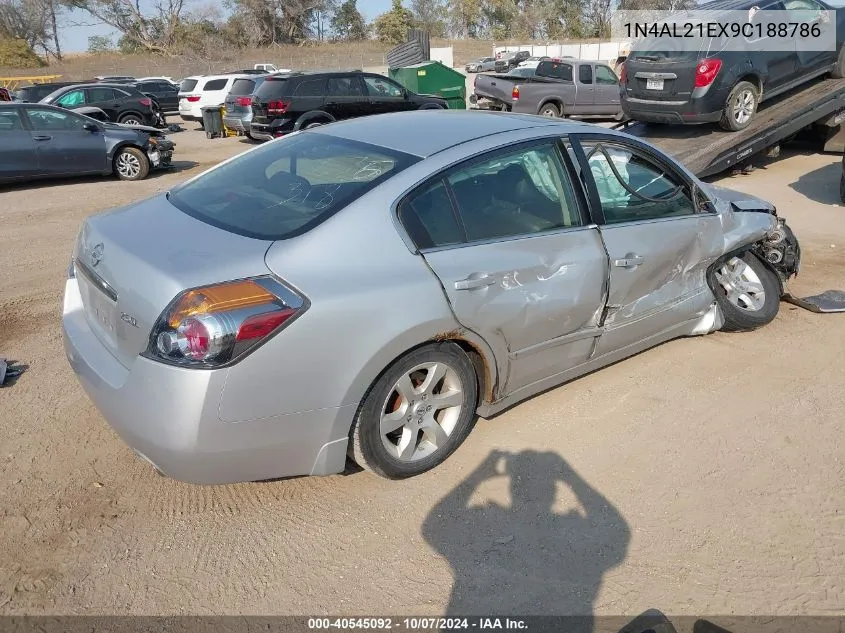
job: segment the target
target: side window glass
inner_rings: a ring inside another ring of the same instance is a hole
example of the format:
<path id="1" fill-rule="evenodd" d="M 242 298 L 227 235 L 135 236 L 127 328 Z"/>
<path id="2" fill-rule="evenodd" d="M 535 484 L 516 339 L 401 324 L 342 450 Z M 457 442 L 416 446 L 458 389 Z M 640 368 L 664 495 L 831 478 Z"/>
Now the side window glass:
<path id="1" fill-rule="evenodd" d="M 305 97 L 309 97 L 322 96 L 324 81 L 319 79 L 317 80 L 310 80 L 302 81 L 296 88 L 294 92 L 294 96 Z"/>
<path id="2" fill-rule="evenodd" d="M 38 109 L 28 109 L 27 112 L 32 130 L 37 131 L 77 131 L 82 130 L 85 122 L 83 118 L 66 113 L 52 110 Z"/>
<path id="3" fill-rule="evenodd" d="M 208 91 L 221 90 L 225 88 L 227 83 L 227 79 L 215 79 L 206 82 L 203 88 L 204 91 Z"/>
<path id="4" fill-rule="evenodd" d="M 4 109 L 0 111 L 0 133 L 12 131 L 20 131 L 24 129 L 19 113 L 17 109 Z"/>
<path id="5" fill-rule="evenodd" d="M 113 100 L 115 98 L 115 94 L 113 90 L 109 88 L 88 88 L 89 98 L 89 103 L 99 103 Z"/>
<path id="6" fill-rule="evenodd" d="M 675 175 L 643 156 L 622 145 L 600 141 L 590 141 L 582 143 L 599 196 L 606 224 L 691 215 L 697 211 L 689 196 L 688 186 Z"/>
<path id="7" fill-rule="evenodd" d="M 583 84 L 593 84 L 593 79 L 592 66 L 584 64 L 579 66 L 579 82 Z"/>
<path id="8" fill-rule="evenodd" d="M 415 192 L 402 203 L 399 209 L 399 218 L 419 249 L 424 249 L 462 243 L 464 239 L 462 230 L 457 221 L 454 210 L 443 180 L 439 180 L 435 183 L 427 186 L 419 192 Z"/>
<path id="9" fill-rule="evenodd" d="M 596 83 L 599 85 L 615 85 L 618 83 L 618 79 L 614 72 L 609 67 L 599 65 L 601 66 L 596 66 L 596 73 L 595 71 Z"/>
<path id="10" fill-rule="evenodd" d="M 388 80 L 383 78 L 371 76 L 365 76 L 364 79 L 369 95 L 376 97 L 380 97 L 403 98 L 403 93 L 399 86 Z"/>
<path id="11" fill-rule="evenodd" d="M 332 96 L 346 97 L 363 96 L 363 91 L 356 77 L 335 77 L 328 79 L 327 93 Z"/>
<path id="12" fill-rule="evenodd" d="M 549 143 L 504 154 L 457 170 L 447 178 L 458 204 L 460 215 L 470 241 L 529 235 L 580 225 L 580 217 L 572 186 L 554 144 Z"/>
<path id="13" fill-rule="evenodd" d="M 84 92 L 81 88 L 77 90 L 74 90 L 64 95 L 57 99 L 57 103 L 65 107 L 75 107 L 84 105 L 85 101 Z"/>

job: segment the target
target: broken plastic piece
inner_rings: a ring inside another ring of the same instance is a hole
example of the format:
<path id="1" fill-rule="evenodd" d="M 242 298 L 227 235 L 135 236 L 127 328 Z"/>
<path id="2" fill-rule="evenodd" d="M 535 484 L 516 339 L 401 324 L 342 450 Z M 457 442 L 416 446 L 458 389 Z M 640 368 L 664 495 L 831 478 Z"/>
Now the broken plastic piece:
<path id="1" fill-rule="evenodd" d="M 784 295 L 783 299 L 788 302 L 813 312 L 818 313 L 834 313 L 845 312 L 845 292 L 838 290 L 828 290 L 820 294 L 803 298 L 797 298 L 788 293 Z"/>
<path id="2" fill-rule="evenodd" d="M 15 378 L 22 373 L 24 368 L 20 366 L 14 367 L 14 361 L 8 361 L 4 358 L 0 358 L 0 387 L 4 384 L 7 378 Z"/>

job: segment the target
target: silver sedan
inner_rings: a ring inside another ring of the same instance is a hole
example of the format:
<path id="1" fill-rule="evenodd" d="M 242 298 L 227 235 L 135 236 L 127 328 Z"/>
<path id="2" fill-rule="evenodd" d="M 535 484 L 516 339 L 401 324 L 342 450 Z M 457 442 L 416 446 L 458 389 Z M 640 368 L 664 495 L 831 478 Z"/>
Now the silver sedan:
<path id="1" fill-rule="evenodd" d="M 348 455 L 364 468 L 393 479 L 418 475 L 440 464 L 466 439 L 478 415 L 487 417 L 539 392 L 673 338 L 727 330 L 749 330 L 770 322 L 778 312 L 783 282 L 797 272 L 801 253 L 794 235 L 768 202 L 705 184 L 654 147 L 625 134 L 590 125 L 524 115 L 459 111 L 421 111 L 360 118 L 297 133 L 241 154 L 159 196 L 86 219 L 75 244 L 64 297 L 63 330 L 67 356 L 81 383 L 106 420 L 136 453 L 166 475 L 190 482 L 221 483 L 343 471 Z"/>
<path id="2" fill-rule="evenodd" d="M 495 57 L 485 57 L 474 61 L 467 63 L 465 68 L 466 72 L 471 73 L 494 71 L 495 69 Z"/>

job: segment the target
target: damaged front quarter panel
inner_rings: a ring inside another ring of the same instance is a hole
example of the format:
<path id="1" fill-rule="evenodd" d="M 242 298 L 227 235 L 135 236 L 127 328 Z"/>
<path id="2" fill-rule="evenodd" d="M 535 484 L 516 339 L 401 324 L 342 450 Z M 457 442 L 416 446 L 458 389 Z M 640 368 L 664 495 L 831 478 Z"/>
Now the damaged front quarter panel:
<path id="1" fill-rule="evenodd" d="M 786 223 L 785 218 L 779 217 L 775 206 L 767 201 L 732 190 L 710 185 L 719 203 L 717 208 L 721 215 L 725 241 L 724 248 L 727 255 L 747 248 L 753 252 L 778 275 L 781 285 L 793 276 L 798 274 L 800 266 L 800 245 L 792 230 Z"/>

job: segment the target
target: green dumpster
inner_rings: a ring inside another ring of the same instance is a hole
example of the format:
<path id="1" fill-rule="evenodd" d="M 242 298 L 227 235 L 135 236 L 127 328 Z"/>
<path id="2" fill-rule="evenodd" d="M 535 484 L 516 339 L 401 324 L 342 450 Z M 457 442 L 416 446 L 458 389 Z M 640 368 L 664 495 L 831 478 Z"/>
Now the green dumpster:
<path id="1" fill-rule="evenodd" d="M 449 109 L 466 109 L 466 77 L 461 73 L 437 61 L 429 61 L 409 66 L 389 69 L 389 77 L 402 85 L 410 91 L 420 94 L 432 94 L 446 99 Z"/>

